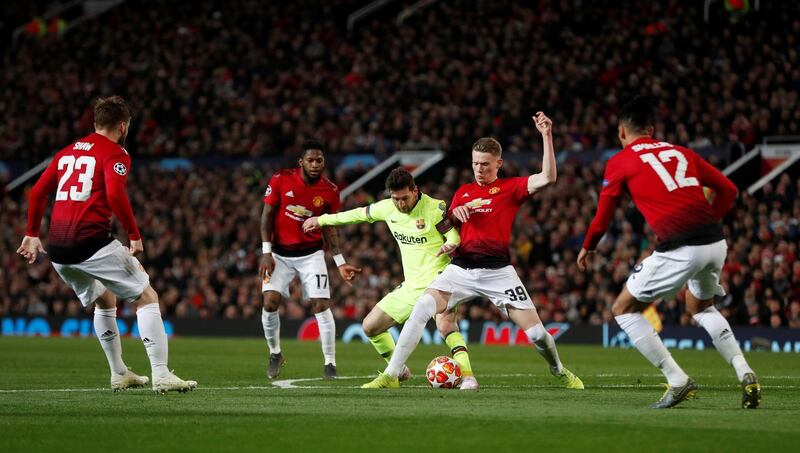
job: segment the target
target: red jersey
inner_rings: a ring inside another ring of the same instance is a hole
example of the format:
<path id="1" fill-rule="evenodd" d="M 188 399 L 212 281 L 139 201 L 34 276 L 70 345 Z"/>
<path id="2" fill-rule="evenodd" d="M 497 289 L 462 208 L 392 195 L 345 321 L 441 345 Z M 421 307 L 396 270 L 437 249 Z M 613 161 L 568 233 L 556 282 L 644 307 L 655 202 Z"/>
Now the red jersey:
<path id="1" fill-rule="evenodd" d="M 636 205 L 659 238 L 658 249 L 662 251 L 685 245 L 699 245 L 715 242 L 723 238 L 720 220 L 730 208 L 737 192 L 736 186 L 719 171 L 690 149 L 645 137 L 635 140 L 608 161 L 598 204 L 598 211 L 587 233 L 584 246 L 587 250 L 593 250 L 606 231 L 614 210 L 624 191 L 628 192 Z M 703 191 L 703 186 L 713 189 L 716 193 L 713 204 L 709 203 Z"/>
<path id="2" fill-rule="evenodd" d="M 322 249 L 322 237 L 321 232 L 304 233 L 302 225 L 307 218 L 328 213 L 337 213 L 340 206 L 339 192 L 337 186 L 324 176 L 311 185 L 306 184 L 302 177 L 300 168 L 279 170 L 271 178 L 264 197 L 264 203 L 273 206 L 276 210 L 272 241 L 274 245 L 273 249 L 277 254 L 293 256 L 302 255 Z"/>
<path id="3" fill-rule="evenodd" d="M 93 133 L 60 150 L 55 156 L 30 193 L 28 220 L 26 235 L 38 237 L 41 220 L 46 206 L 46 195 L 56 192 L 48 234 L 48 253 L 53 262 L 64 264 L 75 264 L 86 260 L 101 248 L 111 242 L 111 214 L 115 215 L 127 232 L 130 240 L 141 239 L 125 189 L 126 179 L 131 161 L 127 152 L 123 147 L 100 134 Z"/>
<path id="4" fill-rule="evenodd" d="M 515 177 L 513 178 L 497 179 L 488 185 L 480 186 L 475 182 L 463 185 L 455 192 L 450 209 L 450 215 L 454 208 L 464 205 L 469 208 L 470 216 L 468 221 L 460 225 L 461 242 L 452 263 L 465 268 L 499 268 L 510 264 L 509 244 L 512 226 L 519 209 L 530 197 L 528 190 L 528 177 Z"/>

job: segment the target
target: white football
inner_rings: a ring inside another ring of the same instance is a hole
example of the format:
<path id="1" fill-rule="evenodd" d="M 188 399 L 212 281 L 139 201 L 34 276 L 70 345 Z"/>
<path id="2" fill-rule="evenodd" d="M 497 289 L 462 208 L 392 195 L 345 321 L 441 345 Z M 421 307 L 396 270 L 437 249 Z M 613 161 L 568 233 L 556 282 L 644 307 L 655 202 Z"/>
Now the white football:
<path id="1" fill-rule="evenodd" d="M 442 388 L 449 389 L 458 387 L 462 379 L 462 373 L 459 364 L 452 358 L 445 356 L 440 356 L 433 359 L 429 364 L 426 371 L 426 377 L 432 388 Z"/>

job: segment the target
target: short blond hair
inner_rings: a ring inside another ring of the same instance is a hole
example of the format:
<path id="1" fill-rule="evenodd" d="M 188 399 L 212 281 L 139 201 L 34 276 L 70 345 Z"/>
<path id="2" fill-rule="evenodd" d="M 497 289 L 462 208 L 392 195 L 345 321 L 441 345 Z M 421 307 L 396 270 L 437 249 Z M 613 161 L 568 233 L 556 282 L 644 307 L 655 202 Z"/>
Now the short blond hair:
<path id="1" fill-rule="evenodd" d="M 495 139 L 491 137 L 482 137 L 475 142 L 472 147 L 472 151 L 475 151 L 485 153 L 489 153 L 499 158 L 502 154 L 502 148 L 499 142 Z"/>

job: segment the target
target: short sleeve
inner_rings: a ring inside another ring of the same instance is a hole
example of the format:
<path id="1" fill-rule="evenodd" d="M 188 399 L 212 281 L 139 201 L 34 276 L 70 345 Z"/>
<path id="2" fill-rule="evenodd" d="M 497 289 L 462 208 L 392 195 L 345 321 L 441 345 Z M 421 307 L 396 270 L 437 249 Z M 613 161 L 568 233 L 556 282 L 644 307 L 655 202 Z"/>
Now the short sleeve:
<path id="1" fill-rule="evenodd" d="M 330 193 L 328 198 L 328 206 L 329 208 L 327 212 L 331 214 L 338 213 L 341 207 L 341 202 L 339 192 L 337 189 L 333 189 Z"/>
<path id="2" fill-rule="evenodd" d="M 612 158 L 607 163 L 602 184 L 600 195 L 604 195 L 616 198 L 622 196 L 626 180 L 625 174 L 622 167 L 617 161 L 618 160 Z"/>
<path id="3" fill-rule="evenodd" d="M 121 152 L 118 154 L 114 154 L 106 158 L 103 170 L 106 181 L 125 182 L 131 165 L 131 157 L 125 152 Z"/>
<path id="4" fill-rule="evenodd" d="M 530 193 L 528 190 L 528 181 L 529 177 L 515 177 L 511 179 L 512 183 L 512 187 L 514 199 L 518 204 L 522 204 L 530 198 Z"/>
<path id="5" fill-rule="evenodd" d="M 281 197 L 281 191 L 280 189 L 281 177 L 276 174 L 272 176 L 269 182 L 264 195 L 264 203 L 276 207 L 280 205 Z"/>
<path id="6" fill-rule="evenodd" d="M 367 217 L 370 222 L 380 221 L 384 221 L 388 218 L 389 214 L 393 211 L 394 207 L 392 200 L 388 198 L 369 205 L 367 208 Z"/>

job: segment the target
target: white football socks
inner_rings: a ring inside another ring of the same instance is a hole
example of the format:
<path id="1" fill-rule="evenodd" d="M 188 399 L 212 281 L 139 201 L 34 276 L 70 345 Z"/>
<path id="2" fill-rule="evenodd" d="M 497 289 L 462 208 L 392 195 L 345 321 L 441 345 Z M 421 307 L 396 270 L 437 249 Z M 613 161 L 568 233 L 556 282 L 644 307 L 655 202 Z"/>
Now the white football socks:
<path id="1" fill-rule="evenodd" d="M 428 294 L 424 294 L 417 302 L 403 328 L 397 342 L 395 350 L 384 372 L 387 376 L 397 377 L 402 370 L 408 358 L 419 342 L 426 324 L 436 313 L 436 303 L 434 297 Z"/>
<path id="2" fill-rule="evenodd" d="M 524 331 L 528 338 L 534 345 L 537 351 L 548 363 L 553 373 L 559 374 L 563 371 L 563 366 L 560 361 L 554 339 L 544 327 L 541 322 L 530 328 Z"/>
<path id="3" fill-rule="evenodd" d="M 122 358 L 122 351 L 118 328 L 116 321 L 116 308 L 103 309 L 95 306 L 94 315 L 94 327 L 96 335 L 106 356 L 111 373 L 121 375 L 126 374 L 127 368 Z"/>
<path id="4" fill-rule="evenodd" d="M 138 308 L 137 313 L 137 318 L 139 334 L 144 345 L 151 365 L 153 380 L 170 374 L 167 366 L 168 360 L 168 341 L 161 316 L 159 303 L 151 303 Z"/>
<path id="5" fill-rule="evenodd" d="M 324 357 L 324 365 L 331 364 L 336 365 L 335 356 L 335 336 L 336 328 L 333 314 L 330 308 L 315 314 L 317 320 L 322 350 Z"/>
<path id="6" fill-rule="evenodd" d="M 655 366 L 661 370 L 671 387 L 677 387 L 685 385 L 690 377 L 680 368 L 673 358 L 652 326 L 640 313 L 631 313 L 617 316 L 615 318 L 619 325 L 627 334 L 634 346 Z"/>
<path id="7" fill-rule="evenodd" d="M 742 381 L 744 375 L 753 372 L 746 361 L 728 322 L 719 312 L 715 307 L 711 306 L 702 312 L 698 313 L 693 316 L 696 322 L 708 332 L 715 347 L 726 361 L 734 367 L 739 381 Z"/>
<path id="8" fill-rule="evenodd" d="M 269 349 L 271 354 L 281 354 L 280 337 L 280 318 L 277 310 L 272 312 L 262 310 L 262 324 Z"/>

